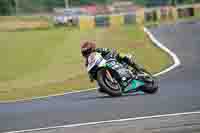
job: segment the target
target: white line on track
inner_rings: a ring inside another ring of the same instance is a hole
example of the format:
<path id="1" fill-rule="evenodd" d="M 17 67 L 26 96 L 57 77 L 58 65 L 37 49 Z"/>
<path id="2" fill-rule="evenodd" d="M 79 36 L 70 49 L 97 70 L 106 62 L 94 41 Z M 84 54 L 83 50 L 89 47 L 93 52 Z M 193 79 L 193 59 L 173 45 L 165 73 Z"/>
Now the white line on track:
<path id="1" fill-rule="evenodd" d="M 78 124 L 66 125 L 61 126 L 49 127 L 43 128 L 33 129 L 29 129 L 25 130 L 17 131 L 3 132 L 6 133 L 19 133 L 32 132 L 34 131 L 49 130 L 61 128 L 72 128 L 74 127 L 89 126 L 101 124 L 116 123 L 118 122 L 133 121 L 139 120 L 152 119 L 165 117 L 169 117 L 180 116 L 185 115 L 200 114 L 200 111 L 195 111 L 197 112 L 192 112 L 176 113 L 172 114 L 156 115 L 152 116 L 138 117 L 134 118 L 120 119 L 113 120 L 103 121 L 94 122 L 82 123 Z"/>
<path id="2" fill-rule="evenodd" d="M 0 100 L 0 104 L 14 103 L 28 101 L 36 100 L 48 98 L 60 96 L 64 96 L 65 95 L 78 93 L 87 92 L 94 90 L 96 90 L 96 88 L 90 88 L 88 89 L 81 90 L 77 91 L 74 91 L 63 93 L 51 95 L 38 97 L 24 99 L 14 100 L 3 101 L 1 102 Z"/>
<path id="3" fill-rule="evenodd" d="M 166 52 L 173 58 L 174 64 L 168 68 L 163 71 L 162 71 L 158 73 L 154 75 L 157 76 L 158 76 L 168 72 L 177 67 L 182 63 L 180 61 L 176 54 L 169 49 L 157 40 L 150 31 L 146 28 L 144 28 L 144 32 L 147 33 L 147 34 L 155 45 L 156 45 L 162 49 Z"/>

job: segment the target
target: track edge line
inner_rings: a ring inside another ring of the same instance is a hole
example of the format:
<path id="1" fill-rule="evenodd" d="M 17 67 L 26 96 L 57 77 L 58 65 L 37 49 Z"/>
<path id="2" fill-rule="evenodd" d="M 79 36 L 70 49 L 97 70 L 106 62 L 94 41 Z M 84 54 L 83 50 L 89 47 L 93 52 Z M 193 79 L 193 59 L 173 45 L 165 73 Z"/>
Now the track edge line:
<path id="1" fill-rule="evenodd" d="M 162 71 L 154 75 L 155 76 L 159 76 L 166 73 L 179 66 L 180 64 L 181 66 L 181 63 L 177 55 L 169 49 L 156 39 L 152 33 L 145 27 L 144 26 L 144 31 L 149 37 L 152 41 L 153 43 L 166 52 L 171 56 L 174 62 L 174 64 Z"/>
<path id="2" fill-rule="evenodd" d="M 165 117 L 180 116 L 185 115 L 200 114 L 200 111 L 193 111 L 195 112 L 191 112 L 175 113 L 170 114 L 156 115 L 151 116 L 137 117 L 133 118 L 119 119 L 112 120 L 102 121 L 93 122 L 83 123 L 73 124 L 69 125 L 57 126 L 51 127 L 41 128 L 33 129 L 21 130 L 17 131 L 3 132 L 4 133 L 22 133 L 36 131 L 47 130 L 51 130 L 61 128 L 70 128 L 77 127 L 88 126 L 102 124 L 111 123 L 116 122 L 114 123 L 129 121 L 136 121 L 138 120 L 153 119 Z"/>

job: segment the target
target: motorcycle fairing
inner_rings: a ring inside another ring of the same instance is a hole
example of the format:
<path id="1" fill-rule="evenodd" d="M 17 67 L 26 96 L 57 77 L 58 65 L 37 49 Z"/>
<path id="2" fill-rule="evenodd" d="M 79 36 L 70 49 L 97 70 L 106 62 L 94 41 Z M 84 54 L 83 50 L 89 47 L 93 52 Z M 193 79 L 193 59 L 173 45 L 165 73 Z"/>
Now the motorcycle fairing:
<path id="1" fill-rule="evenodd" d="M 90 72 L 92 68 L 96 65 L 98 65 L 100 67 L 105 67 L 106 60 L 104 60 L 102 56 L 98 53 L 95 53 L 91 54 L 88 58 L 88 62 L 87 71 Z"/>
<path id="2" fill-rule="evenodd" d="M 145 83 L 141 81 L 137 80 L 132 80 L 132 82 L 124 89 L 124 93 L 135 90 L 140 87 L 144 85 L 145 85 Z"/>

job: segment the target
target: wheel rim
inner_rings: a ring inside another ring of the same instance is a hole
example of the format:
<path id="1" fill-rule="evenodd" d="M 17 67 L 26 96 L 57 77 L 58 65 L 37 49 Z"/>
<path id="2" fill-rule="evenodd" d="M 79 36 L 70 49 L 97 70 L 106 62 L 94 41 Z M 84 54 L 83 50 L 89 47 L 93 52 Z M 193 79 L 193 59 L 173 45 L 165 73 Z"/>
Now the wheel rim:
<path id="1" fill-rule="evenodd" d="M 114 78 L 112 78 L 112 82 L 110 78 L 106 73 L 104 79 L 104 80 L 107 86 L 113 90 L 120 90 L 119 84 L 118 83 L 116 79 Z"/>

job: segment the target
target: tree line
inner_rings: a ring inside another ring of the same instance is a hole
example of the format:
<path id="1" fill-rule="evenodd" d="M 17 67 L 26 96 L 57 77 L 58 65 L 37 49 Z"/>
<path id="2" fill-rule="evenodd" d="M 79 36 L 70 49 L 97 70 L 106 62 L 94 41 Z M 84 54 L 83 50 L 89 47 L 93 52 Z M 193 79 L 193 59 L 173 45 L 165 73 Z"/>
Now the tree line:
<path id="1" fill-rule="evenodd" d="M 0 0 L 0 15 L 12 15 L 18 13 L 16 12 L 29 13 L 40 12 L 51 11 L 56 7 L 65 7 L 65 0 Z"/>
<path id="2" fill-rule="evenodd" d="M 168 5 L 184 4 L 190 4 L 196 2 L 200 2 L 200 0 L 128 0 L 131 1 L 136 4 L 144 6 L 153 6 Z M 70 0 L 68 0 L 73 2 L 71 3 L 81 4 L 79 5 L 84 4 L 91 4 L 96 3 L 103 4 L 107 3 L 106 4 L 112 3 L 113 1 L 117 1 L 115 0 Z M 116 0 L 118 1 L 120 0 Z"/>
<path id="3" fill-rule="evenodd" d="M 14 12 L 15 12 L 15 4 L 14 0 L 0 0 L 0 15 L 9 15 Z"/>

